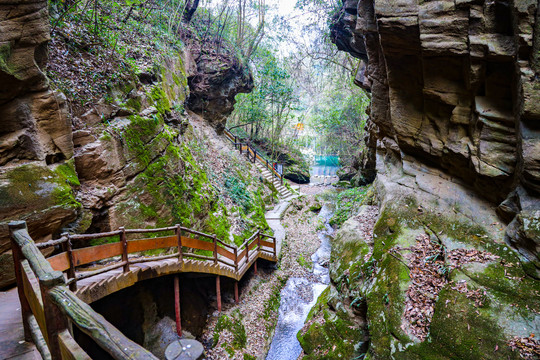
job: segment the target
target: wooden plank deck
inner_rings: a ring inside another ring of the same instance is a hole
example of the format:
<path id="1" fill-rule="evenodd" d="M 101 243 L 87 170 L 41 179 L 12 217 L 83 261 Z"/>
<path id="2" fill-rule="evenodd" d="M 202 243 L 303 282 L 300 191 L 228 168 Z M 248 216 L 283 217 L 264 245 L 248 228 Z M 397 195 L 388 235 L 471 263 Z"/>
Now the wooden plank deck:
<path id="1" fill-rule="evenodd" d="M 16 287 L 4 292 L 0 292 L 0 359 L 11 360 L 35 360 L 42 358 L 33 343 L 24 341 L 24 337 L 20 303 Z"/>

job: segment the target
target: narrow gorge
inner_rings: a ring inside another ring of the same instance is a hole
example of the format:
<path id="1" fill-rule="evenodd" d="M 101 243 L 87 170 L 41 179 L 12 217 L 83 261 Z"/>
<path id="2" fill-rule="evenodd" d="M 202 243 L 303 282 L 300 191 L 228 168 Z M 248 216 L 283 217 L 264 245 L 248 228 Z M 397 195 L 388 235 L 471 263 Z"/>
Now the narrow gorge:
<path id="1" fill-rule="evenodd" d="M 249 0 L 94 1 L 29 0 L 0 2 L 0 359 L 166 359 L 185 359 L 187 339 L 200 346 L 203 359 L 286 359 L 415 360 L 540 359 L 540 3 L 536 0 L 358 0 L 311 1 Z M 176 343 L 181 344 L 176 355 L 165 349 Z"/>

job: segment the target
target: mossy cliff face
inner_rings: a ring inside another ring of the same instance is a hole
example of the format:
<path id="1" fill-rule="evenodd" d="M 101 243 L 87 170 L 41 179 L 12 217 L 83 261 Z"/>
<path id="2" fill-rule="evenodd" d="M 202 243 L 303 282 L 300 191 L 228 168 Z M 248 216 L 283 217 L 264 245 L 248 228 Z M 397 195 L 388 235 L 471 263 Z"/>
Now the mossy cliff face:
<path id="1" fill-rule="evenodd" d="M 46 1 L 30 1 L 22 8 L 16 4 L 0 4 L 0 13 L 6 14 L 0 21 L 1 27 L 6 30 L 0 34 L 0 266 L 0 289 L 14 282 L 7 226 L 9 220 L 26 219 L 35 241 L 42 241 L 58 236 L 62 231 L 81 232 L 105 231 L 122 226 L 137 228 L 179 224 L 216 234 L 225 241 L 238 241 L 257 227 L 268 228 L 264 216 L 264 202 L 269 192 L 244 166 L 241 159 L 232 155 L 220 168 L 229 171 L 235 181 L 232 187 L 239 197 L 228 197 L 225 181 L 212 180 L 213 167 L 202 163 L 202 148 L 212 153 L 219 152 L 191 126 L 185 104 L 190 94 L 188 79 L 197 74 L 198 68 L 190 52 L 181 44 L 167 45 L 140 68 L 123 71 L 120 78 L 113 73 L 105 88 L 98 91 L 100 98 L 81 98 L 80 84 L 83 80 L 69 78 L 81 74 L 92 74 L 99 71 L 91 67 L 92 61 L 80 63 L 56 59 L 56 69 L 66 69 L 49 73 L 67 94 L 80 94 L 67 100 L 64 95 L 50 90 L 49 81 L 43 72 L 47 62 L 47 43 L 50 39 L 49 17 Z M 221 69 L 233 78 L 238 75 L 242 84 L 248 77 L 246 69 Z M 98 55 L 88 50 L 70 48 L 76 55 L 91 58 Z M 232 106 L 229 98 L 236 94 L 232 91 L 216 91 L 229 100 L 227 110 Z M 58 36 L 50 47 L 53 52 L 64 43 Z M 234 154 L 233 150 L 220 145 L 222 152 Z M 98 86 L 86 81 L 85 86 Z M 228 220 L 232 212 L 234 221 Z M 199 95 L 205 96 L 200 88 Z"/>
<path id="2" fill-rule="evenodd" d="M 268 228 L 263 215 L 265 204 L 261 201 L 262 185 L 249 175 L 236 176 L 237 184 L 245 193 L 243 198 L 228 203 L 221 192 L 226 184 L 208 177 L 213 169 L 205 164 L 206 160 L 203 153 L 215 151 L 210 140 L 194 129 L 190 121 L 197 121 L 199 126 L 205 127 L 204 120 L 188 115 L 182 106 L 190 93 L 187 84 L 189 56 L 184 52 L 177 56 L 164 59 L 163 66 L 154 66 L 152 78 L 161 79 L 133 89 L 128 93 L 120 93 L 115 98 L 116 106 L 126 109 L 117 113 L 134 115 L 122 116 L 110 115 L 105 122 L 77 130 L 75 135 L 77 169 L 83 185 L 82 197 L 85 210 L 92 212 L 91 231 L 102 231 L 124 226 L 130 228 L 165 226 L 177 224 L 214 234 L 225 241 L 240 240 L 243 232 L 253 232 L 257 226 Z M 229 156 L 224 168 L 233 173 L 241 169 L 242 161 L 236 158 L 233 150 L 225 146 L 221 151 Z M 231 212 L 243 217 L 243 226 L 240 232 L 231 228 Z"/>
<path id="3" fill-rule="evenodd" d="M 510 225 L 506 234 L 507 241 L 520 252 L 521 261 L 528 263 L 527 273 L 540 279 L 540 239 L 537 234 L 526 229 L 526 224 L 538 221 L 537 209 L 540 198 L 540 109 L 538 101 L 540 95 L 538 57 L 540 40 L 538 6 L 537 0 L 495 1 L 428 1 L 406 0 L 395 1 L 375 0 L 345 0 L 331 27 L 333 40 L 339 48 L 360 59 L 355 84 L 372 93 L 367 144 L 369 151 L 363 163 L 370 171 L 380 167 L 379 159 L 392 152 L 405 167 L 406 156 L 411 157 L 418 163 L 437 167 L 445 174 L 460 180 L 480 196 L 489 200 L 490 205 L 496 206 L 503 222 Z"/>
<path id="4" fill-rule="evenodd" d="M 363 162 L 367 169 L 377 171 L 375 182 L 380 204 L 380 216 L 375 226 L 373 244 L 366 243 L 361 236 L 355 241 L 335 243 L 331 277 L 344 300 L 352 293 L 365 301 L 365 314 L 359 314 L 367 323 L 370 344 L 365 359 L 520 359 L 520 354 L 508 345 L 516 337 L 528 337 L 540 331 L 540 276 L 538 223 L 540 142 L 538 102 L 538 2 L 530 0 L 508 2 L 496 1 L 345 1 L 332 26 L 332 35 L 337 46 L 358 58 L 360 63 L 354 83 L 372 93 L 367 142 L 369 151 Z M 422 240 L 438 249 L 436 255 L 425 256 L 418 262 Z M 484 254 L 485 260 L 469 258 L 462 254 Z M 421 266 L 438 270 L 418 275 Z M 456 253 L 462 263 L 454 265 Z"/>
<path id="5" fill-rule="evenodd" d="M 459 212 L 440 212 L 441 208 L 426 203 L 410 194 L 404 201 L 384 203 L 381 214 L 374 231 L 376 237 L 371 260 L 375 267 L 373 279 L 363 284 L 367 303 L 367 316 L 371 342 L 369 353 L 373 359 L 421 359 L 425 358 L 444 359 L 519 359 L 519 352 L 512 352 L 507 343 L 515 336 L 525 337 L 538 332 L 540 301 L 537 295 L 540 290 L 540 282 L 528 277 L 521 266 L 517 254 L 506 245 L 492 236 L 493 230 L 464 216 Z M 407 289 L 411 286 L 407 261 L 407 248 L 414 244 L 419 234 L 428 234 L 432 241 L 441 243 L 446 252 L 458 249 L 474 249 L 491 253 L 500 258 L 484 264 L 472 262 L 460 268 L 449 270 L 448 281 L 437 296 L 427 338 L 421 341 L 406 330 L 410 325 L 404 319 Z M 469 294 L 478 290 L 484 297 L 479 305 Z M 466 283 L 469 293 L 465 294 L 455 289 L 462 280 Z"/>
<path id="6" fill-rule="evenodd" d="M 23 6 L 14 2 L 0 4 L 0 76 L 0 289 L 14 282 L 13 266 L 7 224 L 10 220 L 23 219 L 27 221 L 31 235 L 38 241 L 46 240 L 76 218 L 79 207 L 73 192 L 79 186 L 72 162 L 68 162 L 73 153 L 70 121 L 64 96 L 51 90 L 47 79 L 42 71 L 46 58 L 46 45 L 49 38 L 49 23 L 46 1 L 27 1 Z"/>

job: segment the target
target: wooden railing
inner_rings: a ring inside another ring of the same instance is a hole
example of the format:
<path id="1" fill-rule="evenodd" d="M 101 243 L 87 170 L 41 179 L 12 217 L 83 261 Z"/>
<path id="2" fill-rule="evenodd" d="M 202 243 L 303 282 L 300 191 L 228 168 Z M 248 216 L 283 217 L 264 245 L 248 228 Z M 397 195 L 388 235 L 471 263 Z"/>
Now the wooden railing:
<path id="1" fill-rule="evenodd" d="M 275 163 L 269 160 L 249 144 L 244 142 L 239 141 L 242 140 L 232 133 L 229 129 L 225 128 L 224 133 L 227 139 L 231 141 L 235 147 L 235 148 L 239 150 L 241 154 L 245 153 L 248 158 L 253 162 L 258 161 L 270 171 L 275 178 L 283 184 L 284 179 L 283 174 L 279 172 L 275 165 Z"/>
<path id="2" fill-rule="evenodd" d="M 9 226 L 11 237 L 14 262 L 24 330 L 25 340 L 34 342 L 44 360 L 69 359 L 79 359 L 86 360 L 90 358 L 74 339 L 68 329 L 70 323 L 91 337 L 95 342 L 115 359 L 158 359 L 149 352 L 126 337 L 118 330 L 68 289 L 62 272 L 54 270 L 50 263 L 44 257 L 28 233 L 26 222 L 11 222 Z"/>
<path id="3" fill-rule="evenodd" d="M 88 335 L 115 359 L 156 359 L 153 355 L 127 338 L 73 293 L 77 288 L 77 281 L 122 267 L 124 273 L 129 272 L 131 264 L 175 258 L 181 263 L 187 258 L 209 262 L 229 268 L 236 274 L 243 274 L 251 261 L 266 253 L 266 258 L 277 259 L 275 238 L 257 231 L 239 247 L 227 244 L 215 236 L 178 226 L 153 229 L 121 229 L 104 233 L 75 235 L 63 234 L 61 238 L 36 245 L 28 233 L 25 222 L 13 222 L 9 225 L 12 242 L 13 256 L 26 340 L 34 342 L 44 359 L 90 359 L 67 330 L 69 322 Z M 93 240 L 107 237 L 118 237 L 119 241 L 106 244 L 73 249 L 73 241 Z M 98 270 L 77 272 L 78 267 L 113 257 L 121 257 L 110 265 Z M 129 257 L 134 253 L 140 254 L 150 250 L 176 248 L 177 252 L 160 256 L 144 257 Z M 60 245 L 64 251 L 46 259 L 39 249 Z M 168 232 L 172 234 L 151 238 L 137 239 L 135 235 L 152 233 L 160 235 Z M 201 251 L 211 252 L 212 256 L 200 254 Z"/>

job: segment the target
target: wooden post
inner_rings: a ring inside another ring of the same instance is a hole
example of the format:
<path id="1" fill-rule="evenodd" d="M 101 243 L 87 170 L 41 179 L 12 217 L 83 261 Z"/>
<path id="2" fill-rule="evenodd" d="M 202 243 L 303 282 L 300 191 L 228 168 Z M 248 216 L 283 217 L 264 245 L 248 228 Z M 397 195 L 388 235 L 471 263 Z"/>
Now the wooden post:
<path id="1" fill-rule="evenodd" d="M 179 261 L 181 264 L 183 261 L 182 239 L 181 234 L 181 227 L 178 223 L 176 226 L 176 232 L 178 246 L 179 256 L 178 262 Z"/>
<path id="2" fill-rule="evenodd" d="M 216 234 L 213 235 L 214 247 L 214 264 L 217 265 L 218 252 L 217 251 L 217 239 Z"/>
<path id="3" fill-rule="evenodd" d="M 273 241 L 273 248 L 274 258 L 277 258 L 276 242 L 276 238 L 274 236 Z"/>
<path id="4" fill-rule="evenodd" d="M 127 243 L 127 239 L 124 227 L 120 227 L 119 230 L 121 230 L 120 239 L 122 243 L 122 261 L 126 262 L 124 266 L 123 267 L 123 271 L 124 273 L 129 272 L 129 268 Z"/>
<path id="5" fill-rule="evenodd" d="M 257 271 L 257 257 L 254 262 L 254 273 L 256 276 L 258 272 Z"/>
<path id="6" fill-rule="evenodd" d="M 77 286 L 75 269 L 73 257 L 72 245 L 70 236 L 68 233 L 64 233 L 61 235 L 67 237 L 67 241 L 62 244 L 63 250 L 67 252 L 68 257 L 69 261 L 69 269 L 67 270 L 67 274 L 69 279 L 75 279 L 69 284 L 69 288 L 72 292 L 77 290 Z"/>
<path id="7" fill-rule="evenodd" d="M 260 230 L 258 230 L 257 233 L 257 240 L 258 250 L 260 253 L 261 249 L 261 244 L 260 242 L 261 238 L 260 234 Z"/>
<path id="8" fill-rule="evenodd" d="M 221 302 L 221 296 L 220 281 L 220 277 L 218 274 L 216 277 L 216 293 L 217 307 L 217 311 L 220 312 L 221 312 L 222 307 Z"/>
<path id="9" fill-rule="evenodd" d="M 249 263 L 249 242 L 247 242 L 246 245 L 246 264 Z"/>
<path id="10" fill-rule="evenodd" d="M 234 289 L 235 303 L 238 304 L 239 302 L 239 296 L 238 285 L 238 281 L 235 281 L 234 284 Z"/>
<path id="11" fill-rule="evenodd" d="M 234 254 L 235 258 L 234 263 L 235 267 L 235 271 L 238 272 L 238 254 L 236 246 L 234 249 Z"/>
<path id="12" fill-rule="evenodd" d="M 179 276 L 175 274 L 174 281 L 175 303 L 176 326 L 177 333 L 181 338 L 182 334 L 181 320 L 180 299 L 179 278 Z"/>
<path id="13" fill-rule="evenodd" d="M 24 331 L 24 337 L 26 341 L 32 341 L 30 326 L 28 322 L 28 317 L 32 312 L 29 304 L 24 292 L 22 276 L 21 261 L 23 259 L 23 255 L 18 245 L 15 241 L 13 237 L 12 232 L 19 229 L 27 227 L 26 222 L 22 221 L 15 222 L 10 222 L 8 226 L 10 232 L 12 252 L 17 288 L 18 293 L 21 305 L 21 310 L 22 320 Z"/>
<path id="14" fill-rule="evenodd" d="M 67 318 L 63 315 L 58 307 L 54 302 L 50 294 L 51 289 L 52 289 L 59 285 L 65 284 L 63 272 L 55 271 L 54 272 L 48 273 L 39 278 L 39 283 L 43 305 L 46 328 L 46 334 L 44 334 L 51 354 L 51 359 L 62 359 L 61 349 L 58 339 L 60 333 L 67 329 L 68 325 Z"/>

